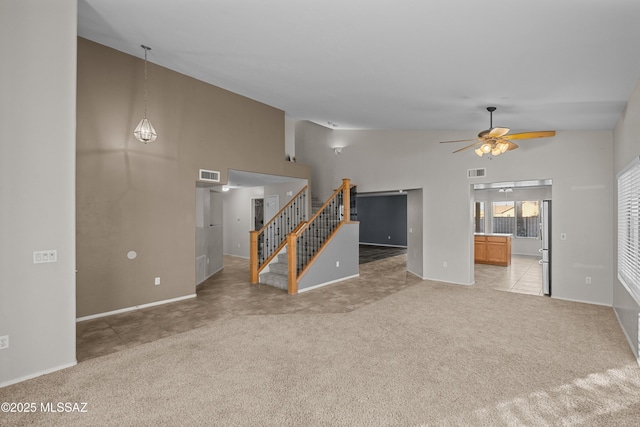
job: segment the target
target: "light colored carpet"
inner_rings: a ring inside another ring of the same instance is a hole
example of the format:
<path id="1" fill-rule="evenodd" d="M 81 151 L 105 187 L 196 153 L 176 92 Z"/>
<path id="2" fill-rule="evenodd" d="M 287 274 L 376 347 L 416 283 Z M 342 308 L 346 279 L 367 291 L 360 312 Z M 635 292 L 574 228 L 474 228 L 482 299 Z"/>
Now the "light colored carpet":
<path id="1" fill-rule="evenodd" d="M 81 363 L 75 367 L 1 389 L 0 402 L 87 402 L 87 413 L 59 414 L 0 414 L 0 425 L 103 425 L 134 426 L 147 425 L 296 426 L 339 425 L 345 426 L 420 425 L 589 426 L 640 425 L 640 370 L 610 308 L 434 282 L 423 282 L 348 313 L 259 315 L 223 319 L 210 325 Z"/>

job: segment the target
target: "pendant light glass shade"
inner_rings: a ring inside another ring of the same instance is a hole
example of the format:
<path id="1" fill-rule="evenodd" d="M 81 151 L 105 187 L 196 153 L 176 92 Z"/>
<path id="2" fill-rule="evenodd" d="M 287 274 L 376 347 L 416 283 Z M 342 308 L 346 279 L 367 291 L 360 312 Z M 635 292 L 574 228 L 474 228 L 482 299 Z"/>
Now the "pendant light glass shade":
<path id="1" fill-rule="evenodd" d="M 137 126 L 134 131 L 134 137 L 141 142 L 145 143 L 154 142 L 157 138 L 157 134 L 153 126 L 147 117 L 147 79 L 148 81 L 147 72 L 147 53 L 151 48 L 142 44 L 141 46 L 144 50 L 144 61 L 145 59 L 144 68 L 144 116 Z"/>
<path id="2" fill-rule="evenodd" d="M 144 143 L 153 142 L 157 139 L 157 134 L 154 128 L 149 120 L 145 116 L 139 123 L 137 127 L 135 128 L 134 132 L 135 138 Z"/>

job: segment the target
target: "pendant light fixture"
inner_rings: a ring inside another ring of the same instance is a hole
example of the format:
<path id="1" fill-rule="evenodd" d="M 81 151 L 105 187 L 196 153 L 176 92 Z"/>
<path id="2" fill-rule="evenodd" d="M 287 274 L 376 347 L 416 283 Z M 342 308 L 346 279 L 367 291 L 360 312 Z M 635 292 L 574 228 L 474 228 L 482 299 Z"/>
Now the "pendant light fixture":
<path id="1" fill-rule="evenodd" d="M 134 131 L 134 136 L 141 142 L 145 143 L 154 142 L 157 138 L 157 134 L 154 128 L 150 122 L 147 117 L 147 52 L 151 50 L 151 48 L 142 44 L 141 46 L 144 50 L 144 116 L 137 126 Z"/>

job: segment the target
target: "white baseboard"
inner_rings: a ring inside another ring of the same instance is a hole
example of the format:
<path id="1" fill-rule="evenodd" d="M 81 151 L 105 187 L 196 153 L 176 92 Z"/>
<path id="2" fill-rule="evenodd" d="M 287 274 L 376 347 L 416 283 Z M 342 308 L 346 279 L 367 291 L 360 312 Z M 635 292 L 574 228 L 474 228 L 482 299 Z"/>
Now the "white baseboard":
<path id="1" fill-rule="evenodd" d="M 359 273 L 354 275 L 338 279 L 320 284 L 309 287 L 303 289 L 299 289 L 297 293 L 302 293 L 311 290 L 326 286 L 332 284 L 359 277 Z"/>
<path id="2" fill-rule="evenodd" d="M 196 287 L 201 285 L 202 284 L 207 280 L 217 273 L 223 270 L 224 267 L 220 267 L 219 269 L 213 272 L 209 275 L 204 278 L 201 282 L 196 285 Z"/>
<path id="3" fill-rule="evenodd" d="M 359 242 L 359 245 L 373 246 L 386 247 L 402 248 L 407 249 L 407 246 L 405 245 L 395 245 L 387 244 L 375 243 Z"/>
<path id="4" fill-rule="evenodd" d="M 468 283 L 464 283 L 451 281 L 445 281 L 441 279 L 436 279 L 427 277 L 423 277 L 423 280 L 427 280 L 437 282 L 449 284 L 461 285 L 466 286 L 470 286 L 474 285 L 475 282 Z"/>
<path id="5" fill-rule="evenodd" d="M 553 295 L 553 286 L 552 289 L 552 293 L 550 297 L 553 299 L 572 302 L 587 304 L 602 306 L 607 307 L 612 307 L 612 305 L 598 302 L 588 301 L 583 300 L 566 298 L 560 297 Z"/>
<path id="6" fill-rule="evenodd" d="M 242 256 L 240 255 L 227 253 L 223 253 L 224 256 L 229 256 L 237 258 L 245 259 L 249 260 L 251 258 L 249 257 Z"/>
<path id="7" fill-rule="evenodd" d="M 15 384 L 44 375 L 48 374 L 77 365 L 77 359 L 74 362 L 49 369 L 41 371 L 11 380 L 4 382 L 0 383 L 0 388 L 1 388 Z"/>
<path id="8" fill-rule="evenodd" d="M 629 335 L 622 322 L 617 311 L 614 306 L 614 312 L 618 321 L 619 325 L 623 332 L 629 344 L 639 366 L 640 366 L 640 348 L 635 349 L 637 348 L 634 347 L 634 343 Z M 639 328 L 640 326 L 640 318 L 639 320 Z"/>
<path id="9" fill-rule="evenodd" d="M 422 275 L 414 272 L 408 269 L 407 268 L 407 272 L 423 280 L 426 280 Z"/>
<path id="10" fill-rule="evenodd" d="M 136 310 L 165 304 L 175 302 L 181 301 L 186 299 L 195 298 L 196 293 L 184 296 L 171 299 L 154 302 L 135 306 L 92 315 L 81 317 L 76 319 L 76 322 L 80 322 L 93 319 L 104 317 Z"/>

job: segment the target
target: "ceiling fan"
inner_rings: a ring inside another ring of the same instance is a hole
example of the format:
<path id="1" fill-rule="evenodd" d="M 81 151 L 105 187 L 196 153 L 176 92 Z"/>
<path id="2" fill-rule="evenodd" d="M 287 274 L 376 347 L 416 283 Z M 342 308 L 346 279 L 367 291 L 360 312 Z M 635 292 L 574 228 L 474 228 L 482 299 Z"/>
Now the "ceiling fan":
<path id="1" fill-rule="evenodd" d="M 492 120 L 492 115 L 497 107 L 486 107 L 490 114 L 490 128 L 479 133 L 477 138 L 474 143 L 452 152 L 457 153 L 477 146 L 475 153 L 481 157 L 485 154 L 496 156 L 501 154 L 507 151 L 516 149 L 519 146 L 511 140 L 531 139 L 538 138 L 553 137 L 557 133 L 554 131 L 540 131 L 509 134 L 510 129 L 501 127 L 493 127 Z M 463 140 L 443 141 L 440 143 L 448 143 L 472 141 L 474 139 L 467 139 Z"/>

